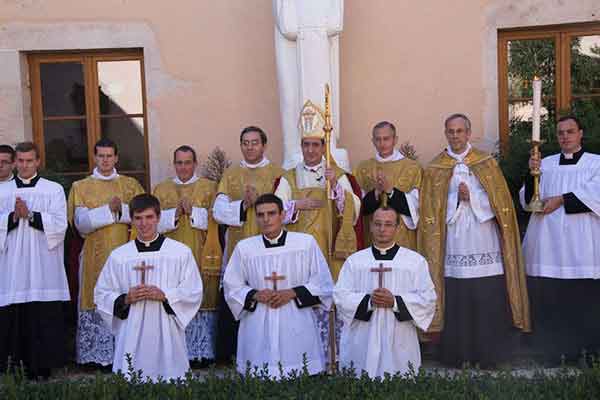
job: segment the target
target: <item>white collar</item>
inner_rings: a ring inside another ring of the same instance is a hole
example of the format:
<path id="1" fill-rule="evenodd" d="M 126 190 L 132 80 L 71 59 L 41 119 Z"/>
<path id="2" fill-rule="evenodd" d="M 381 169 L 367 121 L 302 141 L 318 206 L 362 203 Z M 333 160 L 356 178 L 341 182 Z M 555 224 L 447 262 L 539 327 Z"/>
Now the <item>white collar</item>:
<path id="1" fill-rule="evenodd" d="M 12 180 L 14 178 L 14 174 L 12 172 L 9 177 L 8 177 L 4 180 L 0 181 L 0 183 L 8 182 Z"/>
<path id="2" fill-rule="evenodd" d="M 393 152 L 390 156 L 383 158 L 385 157 L 381 157 L 379 153 L 377 151 L 375 155 L 376 161 L 384 163 L 385 162 L 392 162 L 401 160 L 406 157 L 399 151 L 395 148 Z"/>
<path id="3" fill-rule="evenodd" d="M 320 160 L 322 161 L 320 163 L 313 166 L 307 166 L 305 162 L 303 161 L 302 160 L 302 165 L 304 169 L 311 172 L 315 172 L 315 173 L 322 169 L 324 166 L 324 160 Z"/>
<path id="4" fill-rule="evenodd" d="M 141 243 L 143 243 L 145 247 L 149 247 L 152 243 L 158 239 L 159 235 L 159 233 L 157 232 L 154 238 L 149 241 L 145 241 L 137 237 L 137 240 Z"/>
<path id="5" fill-rule="evenodd" d="M 31 181 L 37 177 L 38 176 L 37 171 L 33 176 L 27 179 L 23 178 L 19 176 L 18 177 L 23 183 L 27 185 L 31 183 Z"/>
<path id="6" fill-rule="evenodd" d="M 270 162 L 266 157 L 262 157 L 264 158 L 258 163 L 256 164 L 251 164 L 242 159 L 240 162 L 240 166 L 243 168 L 254 169 L 263 167 L 271 163 Z"/>
<path id="7" fill-rule="evenodd" d="M 263 238 L 272 245 L 273 245 L 277 244 L 279 240 L 282 236 L 284 231 L 282 228 L 281 230 L 277 237 L 276 237 L 272 239 L 267 238 L 264 234 L 263 237 Z"/>
<path id="8" fill-rule="evenodd" d="M 107 176 L 102 175 L 99 171 L 97 167 L 95 167 L 92 174 L 92 177 L 96 179 L 101 180 L 107 181 L 115 179 L 119 176 L 119 175 L 114 167 L 111 175 Z"/>
<path id="9" fill-rule="evenodd" d="M 580 150 L 581 152 L 582 147 L 580 146 L 577 150 L 572 153 L 566 153 L 562 152 L 563 155 L 565 159 L 573 159 L 574 154 L 579 152 Z"/>
<path id="10" fill-rule="evenodd" d="M 465 160 L 464 159 L 468 154 L 472 147 L 470 143 L 467 143 L 467 147 L 466 148 L 462 153 L 458 154 L 454 153 L 451 149 L 449 145 L 446 150 L 448 155 L 460 163 L 461 163 Z"/>
<path id="11" fill-rule="evenodd" d="M 395 243 L 390 246 L 386 248 L 380 248 L 376 246 L 373 243 L 373 247 L 379 251 L 381 255 L 386 255 L 387 251 L 388 251 L 393 248 L 396 244 Z"/>
<path id="12" fill-rule="evenodd" d="M 173 178 L 173 182 L 176 184 L 181 185 L 187 185 L 191 184 L 195 182 L 199 179 L 195 172 L 193 175 L 188 181 L 184 182 L 180 180 L 178 176 L 176 176 Z"/>

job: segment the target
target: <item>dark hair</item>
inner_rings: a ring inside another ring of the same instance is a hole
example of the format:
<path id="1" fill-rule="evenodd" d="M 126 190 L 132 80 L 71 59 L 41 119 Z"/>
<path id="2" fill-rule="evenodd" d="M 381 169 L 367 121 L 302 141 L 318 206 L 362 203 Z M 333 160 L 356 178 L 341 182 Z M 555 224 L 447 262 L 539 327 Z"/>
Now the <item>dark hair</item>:
<path id="1" fill-rule="evenodd" d="M 254 203 L 255 211 L 257 210 L 258 205 L 265 204 L 276 204 L 280 212 L 284 211 L 283 210 L 283 203 L 281 199 L 277 196 L 274 194 L 270 193 L 267 193 L 260 195 Z"/>
<path id="2" fill-rule="evenodd" d="M 243 136 L 247 133 L 253 132 L 257 132 L 259 134 L 262 144 L 265 145 L 267 144 L 267 136 L 265 132 L 260 128 L 255 126 L 247 126 L 241 131 L 240 138 L 240 144 L 241 144 L 243 140 Z"/>
<path id="3" fill-rule="evenodd" d="M 469 118 L 464 114 L 460 113 L 454 113 L 445 119 L 444 124 L 444 129 L 447 129 L 447 126 L 449 122 L 455 119 L 462 119 L 464 122 L 466 130 L 469 131 L 471 130 L 471 122 Z"/>
<path id="4" fill-rule="evenodd" d="M 12 160 L 14 163 L 16 151 L 9 145 L 5 145 L 3 144 L 1 145 L 0 146 L 0 153 L 5 154 L 10 154 L 11 158 L 11 162 Z"/>
<path id="5" fill-rule="evenodd" d="M 396 217 L 396 225 L 399 225 L 400 223 L 400 215 L 397 211 L 397 210 L 391 207 L 387 206 L 383 207 L 379 207 L 378 210 L 377 208 L 373 214 L 379 210 L 384 211 L 392 211 L 395 213 Z"/>
<path id="6" fill-rule="evenodd" d="M 118 155 L 118 151 L 116 143 L 110 139 L 106 138 L 102 138 L 96 142 L 94 146 L 94 152 L 95 156 L 97 153 L 97 149 L 100 147 L 106 148 L 111 147 L 114 151 L 114 155 Z"/>
<path id="7" fill-rule="evenodd" d="M 129 211 L 130 217 L 132 220 L 135 213 L 143 211 L 147 209 L 153 209 L 159 217 L 161 213 L 160 204 L 158 198 L 150 194 L 144 193 L 135 196 L 131 200 L 129 204 Z"/>
<path id="8" fill-rule="evenodd" d="M 191 152 L 193 155 L 193 161 L 196 162 L 197 162 L 197 158 L 196 151 L 190 146 L 186 145 L 182 145 L 175 149 L 175 150 L 173 153 L 173 162 L 177 161 L 176 160 L 176 153 L 179 152 Z"/>
<path id="9" fill-rule="evenodd" d="M 576 116 L 571 114 L 572 115 L 566 115 L 558 119 L 557 124 L 557 125 L 562 122 L 570 120 L 574 121 L 576 123 L 578 130 L 583 130 L 583 126 L 581 122 Z"/>
<path id="10" fill-rule="evenodd" d="M 372 132 L 373 137 L 374 135 L 376 130 L 379 129 L 386 128 L 386 127 L 392 130 L 394 136 L 396 136 L 396 129 L 393 123 L 392 123 L 388 121 L 382 121 L 380 122 L 379 122 L 373 127 Z"/>
<path id="11" fill-rule="evenodd" d="M 24 153 L 32 151 L 34 151 L 36 155 L 36 158 L 39 159 L 40 155 L 37 145 L 32 142 L 26 141 L 27 142 L 22 142 L 18 143 L 15 147 L 15 154 L 18 153 Z"/>

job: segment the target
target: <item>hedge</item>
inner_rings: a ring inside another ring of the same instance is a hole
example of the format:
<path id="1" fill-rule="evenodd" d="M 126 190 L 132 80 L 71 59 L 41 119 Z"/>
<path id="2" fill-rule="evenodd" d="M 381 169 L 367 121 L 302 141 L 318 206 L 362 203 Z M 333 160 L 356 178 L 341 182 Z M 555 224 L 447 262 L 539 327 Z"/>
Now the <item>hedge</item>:
<path id="1" fill-rule="evenodd" d="M 421 370 L 416 374 L 390 376 L 377 380 L 372 380 L 365 376 L 354 378 L 353 371 L 345 370 L 336 375 L 309 376 L 303 372 L 291 375 L 278 381 L 265 378 L 265 370 L 251 369 L 243 376 L 229 370 L 219 376 L 212 368 L 206 376 L 199 377 L 189 374 L 183 381 L 151 383 L 143 381 L 139 372 L 134 372 L 132 380 L 126 380 L 123 375 L 97 375 L 91 378 L 69 379 L 40 383 L 24 379 L 22 372 L 10 373 L 0 376 L 0 398 L 7 400 L 44 399 L 86 400 L 107 399 L 149 400 L 156 399 L 279 399 L 411 399 L 512 399 L 517 400 L 550 399 L 600 399 L 600 363 L 595 362 L 592 366 L 579 369 L 563 368 L 549 373 L 539 370 L 524 374 L 518 374 L 507 370 L 491 372 L 468 369 L 464 369 L 453 374 L 446 372 L 428 372 Z"/>

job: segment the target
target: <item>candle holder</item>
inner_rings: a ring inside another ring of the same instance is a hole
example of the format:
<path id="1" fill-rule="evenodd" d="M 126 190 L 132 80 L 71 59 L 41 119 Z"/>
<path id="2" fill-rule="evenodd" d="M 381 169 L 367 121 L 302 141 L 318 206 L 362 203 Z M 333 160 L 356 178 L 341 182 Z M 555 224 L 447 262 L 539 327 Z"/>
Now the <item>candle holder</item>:
<path id="1" fill-rule="evenodd" d="M 533 189 L 534 191 L 533 195 L 530 201 L 524 208 L 525 211 L 535 213 L 539 213 L 543 212 L 544 204 L 540 197 L 539 182 L 541 174 L 542 174 L 540 168 L 530 168 L 530 175 L 533 177 L 534 181 Z M 541 156 L 539 148 L 543 141 L 535 140 L 531 140 L 532 147 L 532 151 L 531 155 L 541 161 Z"/>

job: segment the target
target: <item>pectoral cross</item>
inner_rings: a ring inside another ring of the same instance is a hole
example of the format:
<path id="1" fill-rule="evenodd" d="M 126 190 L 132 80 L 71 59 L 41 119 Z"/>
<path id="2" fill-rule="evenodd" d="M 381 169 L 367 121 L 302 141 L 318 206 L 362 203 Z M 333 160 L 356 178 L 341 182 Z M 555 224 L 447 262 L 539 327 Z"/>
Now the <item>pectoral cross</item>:
<path id="1" fill-rule="evenodd" d="M 145 278 L 146 274 L 146 270 L 150 270 L 154 268 L 154 266 L 148 265 L 147 266 L 144 260 L 143 262 L 142 260 L 141 265 L 135 266 L 133 269 L 137 271 L 141 271 L 141 284 L 143 285 L 146 283 Z"/>
<path id="2" fill-rule="evenodd" d="M 265 279 L 267 281 L 273 281 L 273 290 L 277 291 L 277 281 L 282 280 L 284 280 L 286 277 L 282 275 L 277 275 L 277 272 L 273 271 L 271 275 L 269 276 L 265 276 L 264 280 Z"/>
<path id="3" fill-rule="evenodd" d="M 378 286 L 380 289 L 383 288 L 383 283 L 384 273 L 387 272 L 392 271 L 392 267 L 383 267 L 383 263 L 379 263 L 379 268 L 371 268 L 370 272 L 376 272 L 379 274 L 378 279 Z"/>

